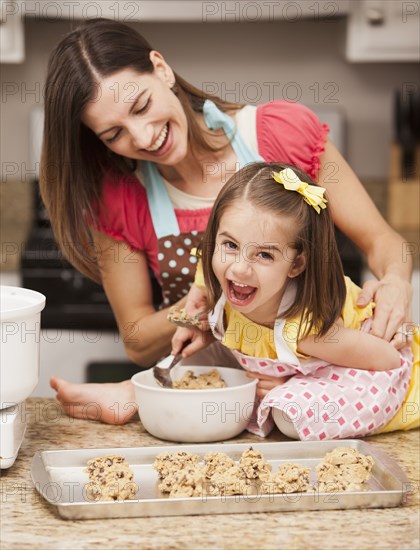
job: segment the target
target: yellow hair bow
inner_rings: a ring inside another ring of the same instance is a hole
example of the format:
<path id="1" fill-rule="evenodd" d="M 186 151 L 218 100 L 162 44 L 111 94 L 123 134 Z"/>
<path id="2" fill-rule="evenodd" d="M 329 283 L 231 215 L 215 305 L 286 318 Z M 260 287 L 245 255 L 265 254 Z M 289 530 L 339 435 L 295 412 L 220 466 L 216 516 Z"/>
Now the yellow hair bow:
<path id="1" fill-rule="evenodd" d="M 305 201 L 315 209 L 318 214 L 320 213 L 320 209 L 325 209 L 326 207 L 327 200 L 324 196 L 325 188 L 308 184 L 308 183 L 301 181 L 296 174 L 291 168 L 286 168 L 279 172 L 272 172 L 272 176 L 275 181 L 283 185 L 288 190 L 295 191 L 302 195 Z"/>

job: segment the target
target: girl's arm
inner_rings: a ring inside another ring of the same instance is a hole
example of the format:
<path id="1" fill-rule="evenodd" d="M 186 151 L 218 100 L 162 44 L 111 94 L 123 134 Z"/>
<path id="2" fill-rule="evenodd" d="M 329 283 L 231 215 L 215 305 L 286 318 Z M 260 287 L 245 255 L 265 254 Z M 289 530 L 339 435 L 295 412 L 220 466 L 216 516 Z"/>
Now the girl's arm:
<path id="1" fill-rule="evenodd" d="M 256 389 L 256 394 L 258 398 L 263 399 L 267 393 L 276 387 L 283 384 L 289 380 L 292 376 L 281 377 L 277 377 L 269 376 L 258 373 L 247 371 L 246 374 L 247 377 L 253 379 L 258 379 L 258 383 Z"/>
<path id="2" fill-rule="evenodd" d="M 298 352 L 321 359 L 333 364 L 356 369 L 382 371 L 394 369 L 400 367 L 400 355 L 396 348 L 384 339 L 357 330 L 344 328 L 341 318 L 324 337 L 319 337 L 311 335 L 300 341 L 298 345 Z M 265 376 L 258 373 L 247 373 L 248 377 L 258 378 L 257 393 L 258 397 L 262 398 L 271 390 L 281 384 L 287 382 L 288 378 L 281 378 L 270 376 Z"/>
<path id="3" fill-rule="evenodd" d="M 396 348 L 385 340 L 371 334 L 352 329 L 345 328 L 341 320 L 333 325 L 326 335 L 322 336 L 310 335 L 301 340 L 298 345 L 298 351 L 307 355 L 312 356 L 336 365 L 357 369 L 380 371 L 386 371 L 400 367 L 400 355 Z"/>
<path id="4" fill-rule="evenodd" d="M 156 312 L 153 302 L 152 288 L 147 260 L 144 253 L 131 250 L 125 242 L 116 241 L 110 237 L 98 231 L 92 231 L 94 241 L 98 256 L 98 263 L 102 278 L 103 287 L 113 310 L 128 357 L 135 363 L 144 366 L 152 365 L 163 356 L 169 354 L 171 347 L 171 340 L 176 327 L 167 320 L 168 308 Z M 185 297 L 177 303 L 177 307 L 183 307 L 185 303 Z"/>
<path id="5" fill-rule="evenodd" d="M 201 322 L 200 326 L 201 330 L 208 330 L 209 328 L 207 320 L 208 304 L 208 300 L 206 290 L 204 286 L 200 287 L 194 282 L 186 296 L 185 311 L 192 317 L 198 315 Z"/>
<path id="6" fill-rule="evenodd" d="M 412 258 L 406 243 L 384 220 L 355 174 L 333 144 L 327 142 L 325 151 L 321 158 L 321 168 L 318 183 L 327 189 L 329 204 L 335 224 L 366 254 L 370 269 L 379 280 L 377 282 L 367 281 L 359 298 L 358 306 L 366 305 L 371 300 L 375 301 L 376 305 L 371 333 L 390 341 L 403 323 L 411 321 L 411 313 L 412 291 L 410 282 L 412 270 Z M 407 341 L 396 342 L 396 347 L 402 347 Z"/>

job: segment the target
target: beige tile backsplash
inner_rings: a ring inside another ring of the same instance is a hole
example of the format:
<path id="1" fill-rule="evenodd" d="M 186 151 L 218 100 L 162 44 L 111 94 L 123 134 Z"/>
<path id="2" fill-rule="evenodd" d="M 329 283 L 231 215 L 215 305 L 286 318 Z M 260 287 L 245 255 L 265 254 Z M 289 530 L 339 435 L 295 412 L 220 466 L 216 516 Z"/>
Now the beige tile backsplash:
<path id="1" fill-rule="evenodd" d="M 1 271 L 15 271 L 19 268 L 19 264 L 21 252 L 29 232 L 33 217 L 33 190 L 30 182 L 12 181 L 0 183 L 0 231 L 1 253 Z"/>

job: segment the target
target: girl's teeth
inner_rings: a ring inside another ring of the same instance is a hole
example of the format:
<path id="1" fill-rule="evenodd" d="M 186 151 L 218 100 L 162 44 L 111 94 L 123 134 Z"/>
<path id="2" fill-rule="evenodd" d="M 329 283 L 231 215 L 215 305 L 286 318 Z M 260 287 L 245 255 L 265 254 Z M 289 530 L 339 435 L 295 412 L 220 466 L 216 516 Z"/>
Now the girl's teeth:
<path id="1" fill-rule="evenodd" d="M 233 282 L 235 281 L 230 281 L 230 289 L 231 295 L 235 300 L 242 301 L 248 300 L 256 293 L 256 288 L 245 284 L 239 283 Z"/>
<path id="2" fill-rule="evenodd" d="M 250 285 L 248 285 L 239 283 L 232 281 L 232 284 L 235 286 L 242 287 L 246 287 Z"/>
<path id="3" fill-rule="evenodd" d="M 153 152 L 157 150 L 161 147 L 165 140 L 168 132 L 168 125 L 165 125 L 159 137 L 154 144 L 154 145 L 149 148 L 145 149 L 148 151 Z"/>

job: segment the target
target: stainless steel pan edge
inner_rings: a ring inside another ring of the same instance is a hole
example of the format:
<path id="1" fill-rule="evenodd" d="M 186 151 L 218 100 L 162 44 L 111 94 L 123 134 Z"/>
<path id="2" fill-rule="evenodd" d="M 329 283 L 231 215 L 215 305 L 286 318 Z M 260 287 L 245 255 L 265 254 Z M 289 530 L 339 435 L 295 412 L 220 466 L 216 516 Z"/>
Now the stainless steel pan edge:
<path id="1" fill-rule="evenodd" d="M 185 499 L 161 499 L 154 501 L 131 501 L 127 502 L 58 504 L 57 509 L 62 519 L 77 520 L 169 516 L 230 514 L 272 512 L 298 512 L 324 510 L 375 508 L 386 508 L 399 506 L 401 499 L 401 495 L 388 495 L 385 499 L 381 493 L 376 494 L 368 493 L 320 493 L 315 495 L 300 494 L 286 495 L 265 495 L 257 496 L 252 499 L 241 496 L 193 498 Z"/>
<path id="2" fill-rule="evenodd" d="M 50 497 L 47 490 L 54 483 L 49 474 L 50 469 L 56 467 L 64 468 L 69 462 L 80 468 L 90 458 L 117 452 L 125 456 L 130 464 L 141 458 L 143 463 L 151 463 L 160 452 L 181 450 L 197 453 L 202 456 L 208 452 L 216 450 L 226 452 L 236 459 L 250 444 L 225 443 L 221 444 L 162 446 L 156 447 L 105 449 L 85 449 L 38 451 L 34 457 L 31 471 L 32 479 L 36 488 L 49 503 L 57 507 L 59 514 L 66 519 L 88 519 L 209 514 L 222 514 L 289 511 L 326 510 L 361 508 L 392 507 L 400 504 L 409 486 L 409 480 L 399 466 L 392 459 L 372 445 L 360 440 L 341 440 L 343 441 L 308 442 L 254 443 L 253 446 L 263 452 L 267 459 L 297 460 L 307 458 L 321 458 L 328 451 L 338 446 L 346 446 L 356 448 L 366 454 L 370 454 L 376 459 L 375 471 L 386 485 L 385 489 L 362 492 L 323 493 L 314 491 L 310 493 L 283 495 L 260 495 L 217 497 L 202 497 L 179 499 L 173 499 L 162 497 L 120 502 L 106 502 L 102 503 L 78 501 L 73 502 Z"/>

